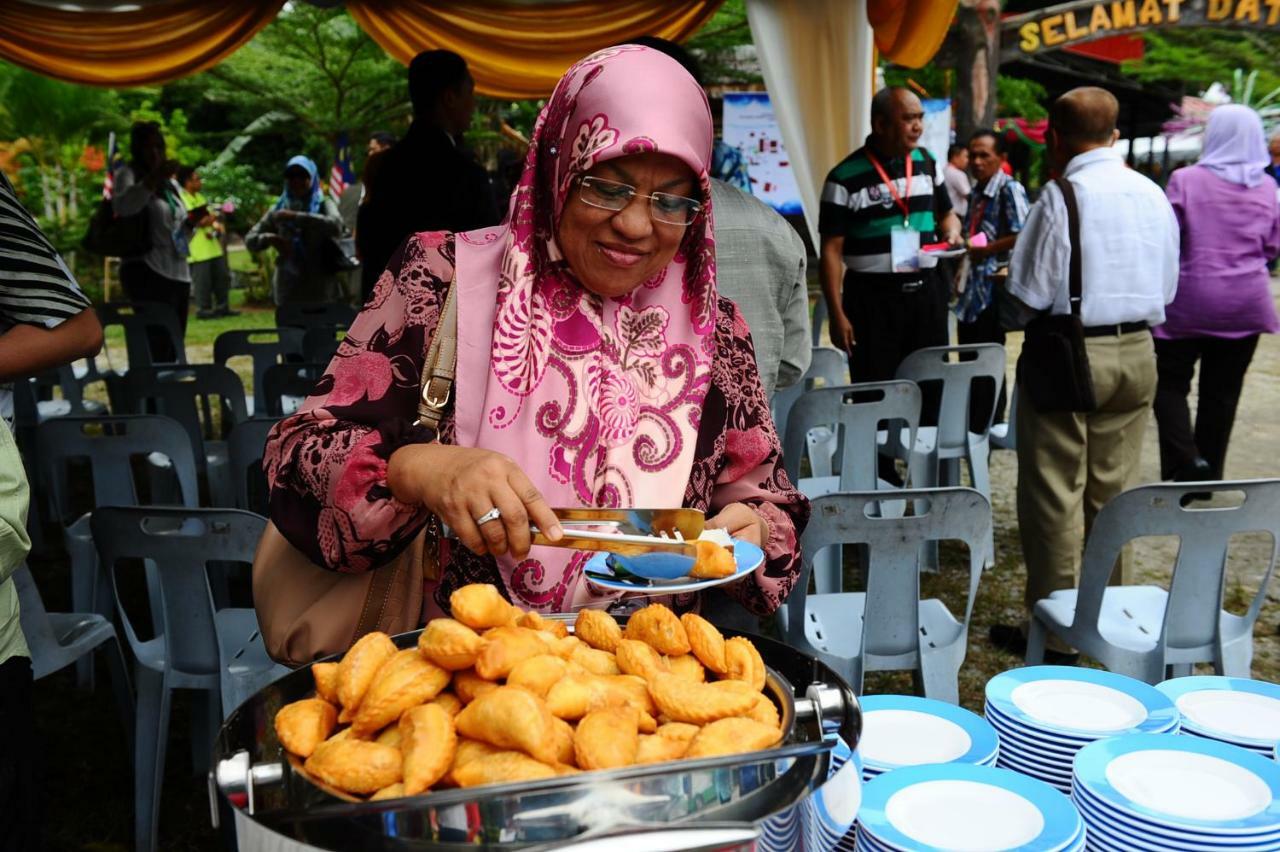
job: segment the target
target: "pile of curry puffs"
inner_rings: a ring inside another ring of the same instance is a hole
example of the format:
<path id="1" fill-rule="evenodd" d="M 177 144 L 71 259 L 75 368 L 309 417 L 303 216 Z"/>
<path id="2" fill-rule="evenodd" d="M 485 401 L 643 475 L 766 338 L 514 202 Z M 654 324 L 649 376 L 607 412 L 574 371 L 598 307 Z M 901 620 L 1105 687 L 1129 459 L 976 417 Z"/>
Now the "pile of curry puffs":
<path id="1" fill-rule="evenodd" d="M 713 625 L 694 613 L 678 616 L 659 603 L 633 613 L 625 629 L 600 610 L 579 611 L 572 636 L 564 624 L 512 606 L 491 584 L 460 587 L 451 597 L 452 618 L 433 619 L 422 632 L 417 647 L 400 651 L 385 633 L 371 633 L 359 639 L 339 662 L 313 664 L 317 696 L 288 704 L 277 713 L 274 726 L 283 747 L 303 760 L 304 773 L 346 793 L 378 800 L 417 795 L 433 789 L 528 781 L 587 771 L 749 752 L 771 747 L 782 738 L 778 708 L 764 691 L 765 666 L 756 648 L 744 637 L 725 639 Z"/>

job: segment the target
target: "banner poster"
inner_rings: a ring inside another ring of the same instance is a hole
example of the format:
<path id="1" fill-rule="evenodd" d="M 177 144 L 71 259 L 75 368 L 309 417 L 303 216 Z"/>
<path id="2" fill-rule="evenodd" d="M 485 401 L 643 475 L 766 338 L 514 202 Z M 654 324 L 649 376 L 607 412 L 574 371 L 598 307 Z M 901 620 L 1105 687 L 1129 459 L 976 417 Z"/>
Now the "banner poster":
<path id="1" fill-rule="evenodd" d="M 737 148 L 746 156 L 753 195 L 784 215 L 801 215 L 803 211 L 798 187 L 767 92 L 726 92 L 723 97 L 723 139 L 729 145 Z"/>
<path id="2" fill-rule="evenodd" d="M 924 130 L 918 146 L 927 150 L 933 157 L 939 170 L 944 166 L 947 160 L 947 152 L 952 140 L 951 115 L 951 104 L 949 99 L 922 99 L 924 114 Z"/>

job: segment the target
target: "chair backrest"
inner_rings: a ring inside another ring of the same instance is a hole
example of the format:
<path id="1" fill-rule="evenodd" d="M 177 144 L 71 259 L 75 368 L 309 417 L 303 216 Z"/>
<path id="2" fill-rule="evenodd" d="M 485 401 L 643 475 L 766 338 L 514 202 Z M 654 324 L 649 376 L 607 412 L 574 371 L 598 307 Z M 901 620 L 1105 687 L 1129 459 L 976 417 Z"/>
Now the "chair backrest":
<path id="1" fill-rule="evenodd" d="M 304 348 L 304 331 L 295 327 L 233 330 L 220 333 L 214 341 L 213 358 L 215 364 L 226 366 L 229 359 L 239 356 L 251 356 L 253 365 L 254 412 L 262 412 L 265 408 L 264 373 L 269 367 L 283 362 L 292 355 L 295 360 L 302 360 Z"/>
<path id="2" fill-rule="evenodd" d="M 28 644 L 34 651 L 38 647 L 56 647 L 60 644 L 54 632 L 37 586 L 26 563 L 22 563 L 11 576 L 18 594 L 21 628 Z"/>
<path id="3" fill-rule="evenodd" d="M 198 468 L 203 470 L 206 462 L 205 440 L 218 440 L 227 435 L 235 424 L 247 419 L 247 410 L 243 385 L 238 375 L 226 367 L 214 364 L 197 364 L 174 369 L 131 369 L 125 378 L 130 399 L 140 412 L 153 406 L 156 412 L 177 420 L 187 432 Z M 213 397 L 218 397 L 219 405 L 214 404 Z M 220 414 L 215 420 L 214 411 Z"/>
<path id="4" fill-rule="evenodd" d="M 828 318 L 828 312 L 825 297 L 819 297 L 816 301 L 814 306 L 811 326 L 812 338 L 812 344 L 815 348 L 821 346 L 823 341 L 823 325 Z"/>
<path id="5" fill-rule="evenodd" d="M 840 491 L 873 490 L 877 488 L 878 432 L 886 422 L 889 430 L 907 428 L 913 446 L 919 422 L 921 399 L 920 389 L 913 382 L 891 381 L 816 388 L 806 392 L 792 405 L 784 434 L 783 452 L 784 464 L 793 483 L 799 480 L 801 458 L 805 455 L 809 430 L 823 425 L 836 432 L 842 449 L 840 469 Z"/>
<path id="6" fill-rule="evenodd" d="M 810 365 L 801 380 L 794 385 L 775 392 L 771 401 L 771 407 L 776 429 L 780 435 L 784 434 L 791 406 L 804 393 L 816 387 L 825 387 L 849 384 L 849 372 L 847 355 L 839 350 L 829 347 L 814 346 Z"/>
<path id="7" fill-rule="evenodd" d="M 276 324 L 279 328 L 287 326 L 305 328 L 334 326 L 349 327 L 357 314 L 357 310 L 344 303 L 307 303 L 299 302 L 280 305 L 276 310 Z"/>
<path id="8" fill-rule="evenodd" d="M 268 488 L 262 466 L 265 443 L 270 431 L 279 420 L 275 418 L 256 417 L 236 424 L 231 433 L 229 441 L 229 453 L 237 507 L 264 515 L 268 514 Z"/>
<path id="9" fill-rule="evenodd" d="M 194 453 L 189 439 L 181 424 L 169 417 L 154 415 L 94 416 L 56 418 L 39 425 L 40 461 L 45 481 L 51 492 L 59 519 L 64 524 L 75 520 L 66 472 L 68 461 L 79 458 L 88 459 L 92 471 L 93 487 L 93 506 L 118 505 L 135 505 L 139 503 L 139 490 L 135 481 L 133 459 L 157 452 L 169 458 L 180 488 L 182 504 L 188 507 L 197 507 L 199 497 Z"/>
<path id="10" fill-rule="evenodd" d="M 1142 486 L 1117 495 L 1098 512 L 1086 541 L 1076 612 L 1076 624 L 1097 626 L 1104 591 L 1124 544 L 1136 538 L 1148 536 L 1178 536 L 1179 544 L 1172 573 L 1161 643 L 1166 648 L 1199 648 L 1212 643 L 1218 635 L 1229 542 L 1233 534 L 1267 532 L 1272 537 L 1270 561 L 1246 617 L 1256 620 L 1276 565 L 1280 528 L 1280 479 L 1205 483 L 1171 483 Z M 1193 492 L 1243 492 L 1244 500 L 1239 506 L 1182 507 L 1182 497 Z"/>
<path id="11" fill-rule="evenodd" d="M 187 363 L 182 335 L 177 316 L 172 307 L 163 303 L 139 301 L 105 303 L 96 307 L 101 326 L 118 325 L 123 326 L 126 343 L 126 350 L 130 369 L 137 367 L 148 367 L 164 363 Z M 148 328 L 155 328 L 168 336 L 177 355 L 177 362 L 160 362 L 151 351 L 148 333 Z"/>
<path id="12" fill-rule="evenodd" d="M 866 544 L 869 552 L 864 623 L 863 649 L 867 655 L 889 657 L 916 652 L 920 643 L 918 610 L 921 545 L 931 541 L 959 540 L 968 546 L 970 579 L 963 624 L 967 628 L 984 564 L 986 542 L 992 525 L 990 503 L 979 491 L 967 488 L 905 489 L 891 492 L 894 500 L 928 502 L 924 509 L 916 502 L 916 514 L 903 517 L 883 517 L 880 504 L 886 499 L 886 492 L 851 492 L 826 495 L 813 500 L 810 520 L 802 539 L 802 572 L 789 600 L 788 636 L 793 643 L 804 638 L 804 609 L 813 556 L 830 545 Z"/>
<path id="13" fill-rule="evenodd" d="M 308 328 L 305 332 L 302 345 L 303 361 L 314 363 L 329 363 L 335 355 L 339 346 L 346 335 L 347 330 L 346 326 L 323 326 Z"/>
<path id="14" fill-rule="evenodd" d="M 996 382 L 990 410 L 983 413 L 986 425 L 982 434 L 986 434 L 994 417 L 999 388 L 1004 380 L 1006 357 L 1004 347 L 993 343 L 951 346 L 929 347 L 915 351 L 902 361 L 896 372 L 896 378 L 916 382 L 919 386 L 941 383 L 941 400 L 938 415 L 938 448 L 954 450 L 967 447 L 969 430 L 969 410 L 972 383 L 976 378 Z"/>
<path id="15" fill-rule="evenodd" d="M 324 374 L 328 363 L 311 362 L 309 363 L 288 363 L 269 367 L 264 375 L 265 408 L 262 413 L 272 417 L 281 417 L 292 413 L 296 408 L 296 404 L 312 394 L 316 383 Z M 286 407 L 286 400 L 293 400 L 295 404 Z"/>
<path id="16" fill-rule="evenodd" d="M 120 560 L 148 560 L 156 569 L 149 574 L 158 580 L 160 593 L 149 597 L 160 602 L 162 613 L 151 613 L 152 622 L 173 627 L 162 632 L 167 668 L 189 674 L 215 674 L 220 671 L 219 648 L 214 619 L 214 604 L 208 578 L 208 563 L 219 562 L 251 563 L 267 519 L 252 513 L 230 509 L 187 509 L 148 507 L 106 507 L 95 510 L 91 519 L 92 535 L 103 567 L 110 575 L 125 633 L 136 654 L 140 643 L 129 614 L 120 603 L 117 578 Z"/>

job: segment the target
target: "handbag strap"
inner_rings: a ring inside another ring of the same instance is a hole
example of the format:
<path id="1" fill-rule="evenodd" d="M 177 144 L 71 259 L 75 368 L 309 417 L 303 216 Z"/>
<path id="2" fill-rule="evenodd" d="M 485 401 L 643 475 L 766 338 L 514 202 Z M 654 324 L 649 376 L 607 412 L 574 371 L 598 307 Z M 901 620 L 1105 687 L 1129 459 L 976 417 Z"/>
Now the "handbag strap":
<path id="1" fill-rule="evenodd" d="M 1082 293 L 1082 263 L 1080 235 L 1080 219 L 1077 199 L 1071 182 L 1066 177 L 1060 177 L 1054 180 L 1061 193 L 1066 208 L 1070 251 L 1069 272 L 1069 302 L 1071 313 L 1077 317 L 1081 313 Z"/>
<path id="2" fill-rule="evenodd" d="M 418 418 L 414 425 L 421 424 L 437 431 L 450 397 L 456 372 L 457 338 L 456 276 L 448 289 L 442 313 L 428 349 L 421 377 L 421 390 L 418 405 Z"/>

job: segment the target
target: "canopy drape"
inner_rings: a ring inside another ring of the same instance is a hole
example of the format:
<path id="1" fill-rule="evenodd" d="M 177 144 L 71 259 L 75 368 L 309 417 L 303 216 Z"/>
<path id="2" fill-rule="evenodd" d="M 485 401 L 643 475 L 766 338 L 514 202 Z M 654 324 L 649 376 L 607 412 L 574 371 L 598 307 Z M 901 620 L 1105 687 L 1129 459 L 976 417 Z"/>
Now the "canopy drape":
<path id="1" fill-rule="evenodd" d="M 285 0 L 158 0 L 119 11 L 89 8 L 75 11 L 17 0 L 0 1 L 0 58 L 44 75 L 80 84 L 117 87 L 155 84 L 194 74 L 221 62 L 275 18 Z"/>
<path id="2" fill-rule="evenodd" d="M 680 42 L 694 33 L 711 17 L 724 0 L 578 0 L 536 4 L 518 0 L 346 0 L 347 11 L 372 38 L 392 56 L 405 63 L 423 49 L 452 49 L 466 58 L 478 92 L 487 96 L 515 99 L 548 97 L 564 70 L 589 52 L 643 35 L 654 35 Z"/>
<path id="3" fill-rule="evenodd" d="M 876 48 L 889 61 L 901 66 L 918 68 L 928 63 L 939 50 L 953 19 L 958 0 L 866 0 L 867 20 L 874 32 Z"/>

